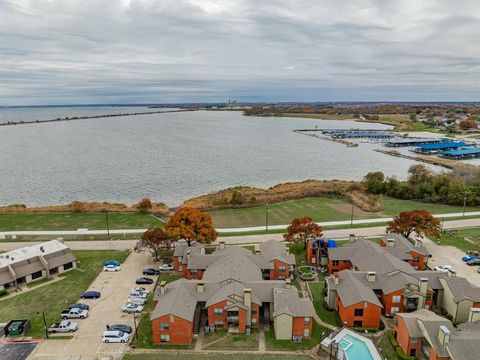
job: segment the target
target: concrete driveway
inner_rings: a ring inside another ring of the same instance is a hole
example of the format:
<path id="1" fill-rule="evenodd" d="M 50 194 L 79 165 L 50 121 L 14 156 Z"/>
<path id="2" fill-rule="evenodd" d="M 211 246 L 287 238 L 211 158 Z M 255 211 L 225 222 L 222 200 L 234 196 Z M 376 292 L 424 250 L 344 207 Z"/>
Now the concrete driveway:
<path id="1" fill-rule="evenodd" d="M 456 270 L 456 275 L 467 278 L 472 284 L 480 286 L 480 273 L 477 272 L 477 266 L 467 266 L 461 259 L 466 253 L 453 246 L 440 246 L 427 239 L 422 239 L 427 250 L 431 253 L 432 257 L 428 261 L 429 267 L 433 269 L 435 267 L 439 265 L 448 265 L 453 266 Z"/>
<path id="2" fill-rule="evenodd" d="M 105 344 L 101 342 L 102 333 L 106 330 L 106 324 L 125 324 L 134 326 L 133 315 L 123 313 L 120 308 L 127 302 L 129 293 L 132 287 L 136 287 L 135 280 L 142 275 L 142 270 L 146 267 L 153 266 L 151 254 L 140 254 L 132 252 L 123 264 L 121 272 L 101 272 L 88 289 L 100 291 L 102 295 L 100 299 L 78 300 L 91 306 L 88 319 L 78 321 L 79 327 L 72 340 L 49 340 L 43 341 L 29 359 L 96 359 L 103 355 L 108 355 L 119 359 L 127 344 Z M 154 285 L 143 286 L 153 290 Z"/>

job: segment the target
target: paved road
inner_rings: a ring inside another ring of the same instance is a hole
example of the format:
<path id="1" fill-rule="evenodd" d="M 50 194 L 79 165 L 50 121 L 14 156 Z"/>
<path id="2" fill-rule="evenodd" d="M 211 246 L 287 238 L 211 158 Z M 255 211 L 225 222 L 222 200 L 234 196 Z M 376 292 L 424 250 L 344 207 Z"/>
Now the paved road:
<path id="1" fill-rule="evenodd" d="M 118 250 L 133 249 L 138 240 L 113 240 L 109 241 L 103 240 L 84 240 L 82 241 L 68 241 L 64 242 L 73 250 Z M 348 229 L 341 229 L 324 231 L 327 238 L 342 239 L 348 238 L 349 234 L 354 234 L 357 236 L 376 236 L 385 234 L 385 226 L 380 226 L 376 227 L 372 227 Z M 228 244 L 252 244 L 264 242 L 272 239 L 283 240 L 283 234 L 267 234 L 265 235 L 226 236 L 217 238 L 215 242 L 217 245 L 220 241 L 224 241 Z M 476 219 L 468 219 L 445 221 L 443 225 L 445 229 L 449 228 L 480 227 L 480 218 Z M 41 242 L 4 242 L 0 241 L 0 251 L 10 251 L 28 245 L 37 244 Z"/>
<path id="2" fill-rule="evenodd" d="M 78 229 L 76 230 L 41 231 L 40 230 L 32 231 L 0 231 L 0 237 L 16 235 L 50 235 L 54 236 L 71 235 L 106 235 L 108 230 L 100 230 Z M 265 230 L 265 226 L 259 226 L 255 227 L 231 228 L 217 228 L 216 230 L 221 233 L 249 232 L 256 231 L 261 231 Z M 390 216 L 389 218 L 361 219 L 352 221 L 354 225 L 384 223 L 393 220 Z M 120 230 L 109 230 L 109 234 L 119 234 L 123 235 L 128 234 L 136 234 L 145 232 L 148 229 L 122 229 Z M 333 226 L 352 225 L 350 220 L 342 221 L 320 222 L 316 223 L 323 226 Z M 433 216 L 443 219 L 462 217 L 464 213 L 450 213 L 446 214 L 436 214 Z M 289 224 L 285 225 L 270 225 L 269 230 L 282 230 L 287 228 Z M 480 211 L 476 212 L 469 212 L 465 213 L 465 217 L 480 216 Z"/>
<path id="3" fill-rule="evenodd" d="M 135 279 L 142 275 L 142 269 L 151 266 L 151 255 L 132 252 L 124 263 L 120 272 L 101 272 L 88 289 L 99 290 L 102 294 L 101 299 L 91 300 L 78 300 L 91 306 L 88 319 L 78 321 L 79 327 L 72 340 L 48 340 L 41 342 L 30 359 L 50 359 L 54 360 L 77 359 L 80 355 L 82 360 L 89 359 L 96 359 L 100 355 L 107 355 L 118 356 L 123 353 L 126 344 L 105 344 L 100 341 L 107 324 L 121 323 L 133 326 L 133 315 L 121 312 L 121 308 L 127 301 L 130 289 L 135 286 Z M 149 285 L 151 291 L 154 285 Z"/>

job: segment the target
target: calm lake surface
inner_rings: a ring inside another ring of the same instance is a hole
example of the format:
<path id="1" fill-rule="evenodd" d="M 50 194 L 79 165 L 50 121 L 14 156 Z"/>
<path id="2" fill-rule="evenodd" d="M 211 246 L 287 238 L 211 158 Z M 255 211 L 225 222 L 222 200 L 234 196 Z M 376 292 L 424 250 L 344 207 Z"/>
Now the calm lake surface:
<path id="1" fill-rule="evenodd" d="M 372 151 L 379 144 L 362 144 L 355 148 L 294 133 L 293 129 L 318 127 L 343 128 L 386 128 L 379 124 L 359 123 L 351 121 L 319 121 L 307 119 L 245 117 L 239 112 L 200 111 L 193 112 L 146 115 L 0 127 L 0 204 L 24 203 L 28 206 L 67 203 L 75 200 L 120 202 L 131 204 L 146 196 L 156 201 L 162 201 L 173 207 L 188 198 L 232 186 L 252 186 L 267 187 L 284 182 L 311 179 L 336 179 L 359 180 L 369 171 L 379 171 L 404 179 L 413 161 L 391 157 Z M 87 108 L 0 109 L 0 122 L 25 119 L 42 119 L 123 112 L 148 111 L 146 107 L 128 108 L 97 108 Z"/>

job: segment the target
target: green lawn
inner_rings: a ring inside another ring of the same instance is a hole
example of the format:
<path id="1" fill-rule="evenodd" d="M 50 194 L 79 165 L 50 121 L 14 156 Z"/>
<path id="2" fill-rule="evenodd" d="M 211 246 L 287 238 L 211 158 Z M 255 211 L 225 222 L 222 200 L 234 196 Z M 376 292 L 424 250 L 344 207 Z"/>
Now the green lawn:
<path id="1" fill-rule="evenodd" d="M 174 352 L 163 353 L 159 352 L 154 354 L 136 354 L 128 353 L 124 355 L 123 360 L 155 360 L 159 359 L 166 360 L 250 360 L 253 358 L 256 360 L 275 360 L 279 359 L 284 360 L 311 360 L 311 358 L 307 356 L 299 355 L 261 355 L 255 354 L 254 358 L 251 354 L 225 354 L 211 353 L 207 354 L 197 353 L 172 353 Z"/>
<path id="2" fill-rule="evenodd" d="M 339 326 L 339 322 L 335 311 L 331 311 L 326 308 L 325 302 L 323 298 L 324 281 L 322 278 L 321 281 L 315 282 L 311 282 L 307 283 L 307 287 L 308 286 L 312 294 L 314 307 L 318 316 L 325 322 L 335 326 Z"/>
<path id="3" fill-rule="evenodd" d="M 349 200 L 345 199 L 309 198 L 294 200 L 269 205 L 269 225 L 276 225 L 289 224 L 293 219 L 306 216 L 310 217 L 315 221 L 319 222 L 349 220 L 351 219 L 351 204 Z M 417 209 L 425 209 L 435 214 L 462 212 L 463 207 L 417 202 L 419 201 L 403 200 L 395 199 L 387 197 L 383 197 L 379 200 L 384 208 L 382 212 L 368 213 L 354 207 L 354 219 L 378 218 L 396 216 L 399 212 Z M 257 226 L 263 226 L 266 222 L 266 206 L 259 206 L 255 207 L 215 210 L 209 211 L 212 217 L 215 227 L 222 228 Z M 468 207 L 466 211 L 480 211 L 478 207 Z"/>
<path id="4" fill-rule="evenodd" d="M 449 230 L 443 233 L 439 245 L 447 245 L 454 246 L 458 248 L 463 251 L 480 251 L 480 228 L 469 228 L 453 230 Z"/>
<path id="5" fill-rule="evenodd" d="M 219 330 L 214 333 L 209 333 L 204 335 L 203 344 L 202 349 L 209 350 L 235 350 L 254 351 L 258 350 L 259 346 L 259 342 L 258 331 L 255 329 L 253 329 L 250 335 L 242 334 L 230 334 L 225 330 Z"/>
<path id="6" fill-rule="evenodd" d="M 192 349 L 195 345 L 194 341 L 191 345 L 181 345 L 159 344 L 152 344 L 152 330 L 151 323 L 149 319 L 150 314 L 153 309 L 153 291 L 149 296 L 147 303 L 145 305 L 140 321 L 138 325 L 138 341 L 135 337 L 133 344 L 136 348 L 159 349 L 169 349 L 173 348 L 180 349 Z M 169 273 L 161 273 L 157 280 L 157 284 L 162 281 L 171 282 L 181 278 L 181 276 L 175 274 Z"/>
<path id="7" fill-rule="evenodd" d="M 0 213 L 0 231 L 31 230 L 75 230 L 80 228 L 97 229 L 106 229 L 106 218 L 104 213 L 83 213 L 79 212 L 69 213 Z M 109 228 L 114 229 L 145 228 L 162 226 L 162 222 L 148 214 L 142 213 L 119 213 L 109 212 Z"/>
<path id="8" fill-rule="evenodd" d="M 87 290 L 93 281 L 101 271 L 103 267 L 103 262 L 108 259 L 115 258 L 122 262 L 126 259 L 129 253 L 128 251 L 122 251 L 103 250 L 99 251 L 73 251 L 78 261 L 78 268 L 60 275 L 67 279 L 65 279 L 19 295 L 0 301 L 0 322 L 7 322 L 12 319 L 22 319 L 26 318 L 30 319 L 32 327 L 28 335 L 33 337 L 40 338 L 44 338 L 44 326 L 41 312 L 45 312 L 47 325 L 60 320 L 59 315 L 62 310 L 69 304 L 77 302 L 80 294 Z"/>
<path id="9" fill-rule="evenodd" d="M 271 330 L 265 331 L 265 345 L 267 350 L 278 351 L 287 351 L 304 350 L 308 350 L 319 344 L 320 336 L 322 332 L 327 331 L 327 329 L 321 326 L 314 321 L 313 322 L 313 326 L 312 337 L 308 340 L 304 340 L 300 343 L 295 343 L 290 340 L 276 340 L 273 328 L 272 326 Z"/>
<path id="10" fill-rule="evenodd" d="M 380 349 L 386 360 L 399 360 L 399 358 L 397 355 L 395 350 L 391 344 L 388 338 L 387 333 L 393 333 L 393 330 L 387 330 L 378 342 L 377 344 Z"/>

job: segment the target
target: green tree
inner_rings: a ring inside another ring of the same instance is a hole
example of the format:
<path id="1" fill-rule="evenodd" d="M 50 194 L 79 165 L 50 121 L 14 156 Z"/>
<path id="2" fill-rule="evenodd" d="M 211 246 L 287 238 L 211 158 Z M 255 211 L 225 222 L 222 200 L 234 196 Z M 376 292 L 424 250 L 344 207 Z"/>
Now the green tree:
<path id="1" fill-rule="evenodd" d="M 385 183 L 384 185 L 385 178 L 384 174 L 381 172 L 370 172 L 364 177 L 363 181 L 366 187 L 368 192 L 374 194 L 380 194 L 384 192 L 385 188 Z"/>

